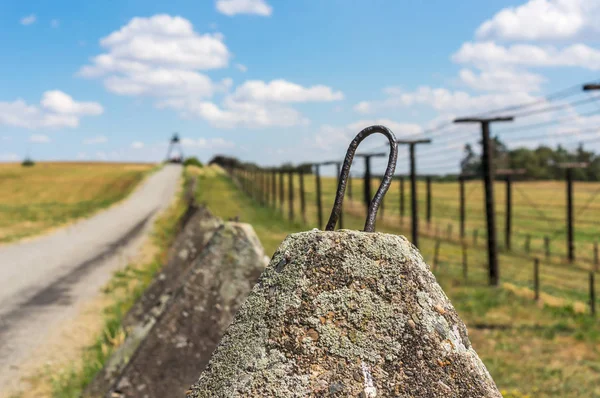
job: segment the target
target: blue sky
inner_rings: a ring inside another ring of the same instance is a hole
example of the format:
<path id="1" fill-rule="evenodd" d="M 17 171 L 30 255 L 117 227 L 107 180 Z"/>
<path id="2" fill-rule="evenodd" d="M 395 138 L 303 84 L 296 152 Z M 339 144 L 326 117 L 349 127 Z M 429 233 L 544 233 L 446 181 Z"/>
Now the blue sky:
<path id="1" fill-rule="evenodd" d="M 597 22 L 600 12 L 600 0 L 448 1 L 320 0 L 307 1 L 243 0 L 77 2 L 76 1 L 6 1 L 0 4 L 0 33 L 4 39 L 0 60 L 1 85 L 0 98 L 0 161 L 16 161 L 28 153 L 38 160 L 62 160 L 159 161 L 165 157 L 167 140 L 175 130 L 184 138 L 184 151 L 208 161 L 212 154 L 223 153 L 264 164 L 339 159 L 353 135 L 371 123 L 387 124 L 399 137 L 422 134 L 422 130 L 451 119 L 509 105 L 531 102 L 547 94 L 580 82 L 599 79 L 600 57 Z M 446 163 L 455 164 L 465 140 L 477 140 L 476 128 L 452 128 L 424 152 L 430 172 L 447 171 Z M 600 117 L 588 114 L 595 108 L 570 108 L 561 112 L 573 116 L 568 125 L 553 126 L 552 134 L 600 125 Z M 576 145 L 572 135 L 565 134 L 550 141 Z M 557 113 L 543 117 L 561 119 L 566 115 Z M 453 138 L 460 129 L 468 135 Z M 364 147 L 379 145 L 375 138 Z"/>

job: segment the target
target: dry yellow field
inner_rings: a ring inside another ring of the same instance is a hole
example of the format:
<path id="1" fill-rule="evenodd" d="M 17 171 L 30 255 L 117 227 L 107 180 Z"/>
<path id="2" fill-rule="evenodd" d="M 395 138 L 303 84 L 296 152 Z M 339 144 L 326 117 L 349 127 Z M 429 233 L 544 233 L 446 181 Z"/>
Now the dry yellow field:
<path id="1" fill-rule="evenodd" d="M 151 164 L 97 163 L 60 163 L 38 163 L 33 167 L 23 167 L 19 164 L 0 164 L 0 244 L 40 234 L 58 226 L 64 225 L 74 220 L 88 216 L 98 210 L 109 206 L 127 196 L 147 174 L 155 167 Z"/>

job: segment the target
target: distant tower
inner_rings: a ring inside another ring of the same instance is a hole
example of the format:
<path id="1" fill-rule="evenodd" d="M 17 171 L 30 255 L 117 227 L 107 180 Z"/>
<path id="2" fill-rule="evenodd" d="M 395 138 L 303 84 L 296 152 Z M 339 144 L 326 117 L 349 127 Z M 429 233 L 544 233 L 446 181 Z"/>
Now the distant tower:
<path id="1" fill-rule="evenodd" d="M 177 133 L 174 133 L 173 137 L 171 138 L 167 155 L 167 161 L 174 163 L 181 163 L 183 160 L 183 152 L 179 137 Z M 176 156 L 172 157 L 172 151 L 177 147 L 178 156 Z"/>

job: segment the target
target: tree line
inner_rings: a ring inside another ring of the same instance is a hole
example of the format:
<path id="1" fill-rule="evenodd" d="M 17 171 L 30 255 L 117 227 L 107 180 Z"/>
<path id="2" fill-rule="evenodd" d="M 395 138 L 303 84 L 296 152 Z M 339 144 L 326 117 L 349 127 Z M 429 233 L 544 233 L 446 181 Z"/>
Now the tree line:
<path id="1" fill-rule="evenodd" d="M 216 164 L 224 168 L 243 168 L 248 170 L 252 170 L 265 169 L 267 170 L 272 168 L 266 167 L 262 167 L 252 162 L 243 162 L 238 159 L 234 157 L 222 155 L 215 155 L 209 162 L 209 164 Z M 304 163 L 296 166 L 289 162 L 277 167 L 276 166 L 277 171 L 281 171 L 288 172 L 292 171 L 297 172 L 302 171 L 306 174 L 312 174 L 312 164 L 308 163 Z"/>
<path id="2" fill-rule="evenodd" d="M 526 179 L 556 180 L 565 178 L 565 171 L 559 164 L 566 162 L 587 162 L 589 167 L 573 169 L 573 178 L 581 181 L 600 181 L 600 156 L 591 151 L 585 150 L 582 143 L 574 151 L 570 151 L 559 145 L 555 148 L 545 145 L 541 145 L 534 149 L 522 147 L 510 149 L 496 136 L 491 139 L 491 149 L 493 156 L 493 161 L 495 169 L 524 169 Z M 472 145 L 466 144 L 464 148 L 464 154 L 460 164 L 461 171 L 465 174 L 481 175 L 482 171 L 481 155 L 475 153 Z"/>

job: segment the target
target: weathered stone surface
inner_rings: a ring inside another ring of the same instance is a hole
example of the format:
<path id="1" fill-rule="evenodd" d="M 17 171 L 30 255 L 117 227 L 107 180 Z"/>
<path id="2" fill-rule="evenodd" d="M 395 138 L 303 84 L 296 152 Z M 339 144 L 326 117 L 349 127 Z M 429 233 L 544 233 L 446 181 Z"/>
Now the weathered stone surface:
<path id="1" fill-rule="evenodd" d="M 181 284 L 167 304 L 163 312 L 119 375 L 108 397 L 136 397 L 159 398 L 183 396 L 188 387 L 203 369 L 238 308 L 245 299 L 266 265 L 263 249 L 252 227 L 242 223 L 225 223 L 216 233 L 195 261 L 194 265 L 180 277 Z"/>
<path id="2" fill-rule="evenodd" d="M 87 387 L 84 393 L 84 397 L 102 397 L 107 393 L 138 348 L 141 343 L 152 329 L 172 298 L 173 292 L 182 285 L 181 277 L 192 264 L 199 254 L 210 241 L 217 230 L 223 226 L 223 222 L 218 218 L 214 216 L 204 207 L 199 207 L 192 203 L 179 221 L 179 231 L 167 255 L 167 263 L 156 276 L 144 293 L 136 302 L 124 318 L 123 327 L 128 332 L 125 340 Z"/>
<path id="3" fill-rule="evenodd" d="M 415 247 L 402 236 L 350 231 L 323 232 L 315 230 L 289 236 L 282 244 L 241 308 L 215 351 L 209 364 L 189 393 L 187 397 L 305 397 L 328 396 L 353 397 L 501 397 L 490 375 L 470 344 L 466 328 Z"/>
<path id="4" fill-rule="evenodd" d="M 126 329 L 134 328 L 142 322 L 147 322 L 149 317 L 156 316 L 160 313 L 160 309 L 178 285 L 178 280 L 185 271 L 194 261 L 216 232 L 223 224 L 222 220 L 212 215 L 206 207 L 189 206 L 189 214 L 184 215 L 182 219 L 188 218 L 182 230 L 177 236 L 169 251 L 166 264 L 155 278 L 152 283 L 124 318 L 123 325 Z"/>

